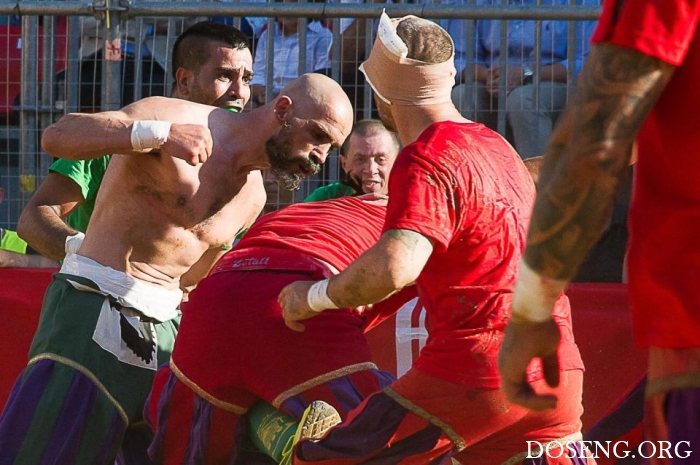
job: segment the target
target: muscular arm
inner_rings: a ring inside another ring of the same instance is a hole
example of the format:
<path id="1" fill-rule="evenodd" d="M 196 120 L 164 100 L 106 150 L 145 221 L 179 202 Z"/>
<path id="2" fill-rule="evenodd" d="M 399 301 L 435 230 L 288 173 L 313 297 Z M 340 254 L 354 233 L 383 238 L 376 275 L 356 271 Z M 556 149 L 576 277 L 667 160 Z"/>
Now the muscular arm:
<path id="1" fill-rule="evenodd" d="M 573 98 L 550 140 L 540 175 L 537 198 L 529 230 L 525 258 L 529 266 L 544 277 L 565 280 L 571 279 L 588 252 L 598 238 L 610 213 L 621 175 L 629 163 L 630 147 L 643 122 L 673 74 L 674 67 L 659 60 L 631 50 L 605 44 L 594 47 L 582 72 Z"/>
<path id="2" fill-rule="evenodd" d="M 374 246 L 368 250 L 340 274 L 331 278 L 328 289 L 328 295 L 338 307 L 355 307 L 381 301 L 415 281 L 420 274 L 433 251 L 433 247 L 429 239 L 413 231 L 402 229 L 394 229 L 385 232 Z"/>
<path id="3" fill-rule="evenodd" d="M 343 272 L 331 278 L 327 290 L 327 295 L 338 308 L 355 307 L 381 301 L 385 299 L 416 280 L 427 262 L 433 250 L 431 240 L 413 231 L 401 229 L 394 229 L 384 233 L 376 244 L 362 255 Z M 283 317 L 288 327 L 296 331 L 303 331 L 304 326 L 297 322 L 318 315 L 308 304 L 308 294 L 313 283 L 309 281 L 298 281 L 288 285 L 281 291 L 278 300 L 283 310 Z"/>
<path id="4" fill-rule="evenodd" d="M 134 122 L 138 120 L 152 120 L 171 121 L 167 118 L 158 118 L 158 115 L 173 115 L 175 123 L 171 126 L 167 140 L 158 150 L 161 154 L 182 159 L 193 165 L 205 161 L 211 153 L 212 139 L 208 127 L 198 124 L 188 124 L 188 105 L 195 105 L 182 100 L 159 97 L 151 97 L 129 105 L 121 110 L 91 114 L 73 113 L 65 115 L 57 122 L 46 128 L 42 135 L 42 148 L 48 153 L 56 157 L 71 160 L 83 160 L 101 157 L 106 154 L 143 154 L 132 151 L 131 134 Z"/>
<path id="5" fill-rule="evenodd" d="M 72 180 L 58 173 L 50 173 L 46 179 L 30 199 L 20 216 L 17 228 L 18 235 L 44 256 L 58 260 L 65 257 L 65 241 L 68 236 L 74 235 L 78 232 L 64 223 L 63 219 L 75 208 L 85 201 L 80 187 Z"/>
<path id="6" fill-rule="evenodd" d="M 122 111 L 111 111 L 101 113 L 91 114 L 73 113 L 65 115 L 57 122 L 46 128 L 42 135 L 42 148 L 48 153 L 56 157 L 73 160 L 97 158 L 106 154 L 117 153 L 127 154 L 132 152 L 132 148 L 130 135 L 133 119 Z"/>

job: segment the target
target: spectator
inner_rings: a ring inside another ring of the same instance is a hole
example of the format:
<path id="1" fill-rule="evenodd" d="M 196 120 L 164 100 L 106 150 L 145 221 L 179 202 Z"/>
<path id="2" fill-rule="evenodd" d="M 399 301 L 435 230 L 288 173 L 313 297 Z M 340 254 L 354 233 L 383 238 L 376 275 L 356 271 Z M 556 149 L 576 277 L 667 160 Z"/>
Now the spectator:
<path id="1" fill-rule="evenodd" d="M 260 36 L 267 23 L 267 18 L 263 17 L 248 16 L 240 18 L 240 29 L 242 33 L 248 37 L 250 50 L 254 51 Z M 229 16 L 216 16 L 211 18 L 212 21 L 225 24 L 229 26 L 235 27 L 235 17 Z M 266 0 L 247 0 L 247 3 L 266 3 Z M 214 0 L 224 3 L 236 3 L 238 0 Z"/>
<path id="2" fill-rule="evenodd" d="M 364 60 L 367 38 L 366 19 L 346 18 L 340 18 L 339 23 L 340 47 L 340 57 L 332 56 L 333 61 L 339 60 L 341 71 L 340 82 L 356 110 L 356 120 L 370 117 L 377 118 L 376 108 L 370 99 L 369 108 L 365 108 L 365 79 L 358 69 L 359 64 Z M 368 3 L 392 3 L 391 0 L 348 0 L 339 0 L 339 3 L 351 3 L 355 4 Z"/>
<path id="3" fill-rule="evenodd" d="M 80 21 L 81 41 L 80 45 L 79 110 L 85 112 L 100 111 L 102 107 L 103 71 L 104 62 L 113 60 L 121 62 L 121 72 L 119 78 L 121 84 L 120 93 L 121 101 L 117 102 L 120 107 L 132 102 L 138 98 L 156 95 L 162 96 L 167 94 L 166 81 L 166 70 L 168 58 L 168 30 L 167 21 L 163 19 L 153 19 L 144 21 L 143 31 L 138 31 L 136 20 L 129 20 L 121 25 L 121 37 L 119 43 L 108 47 L 110 52 L 105 58 L 106 26 L 105 21 L 99 21 L 92 17 L 81 17 Z M 178 33 L 197 20 L 193 18 L 177 20 L 176 29 Z M 136 92 L 136 78 L 135 73 L 137 69 L 141 70 L 140 74 L 141 88 Z M 57 76 L 58 83 L 65 80 L 65 71 Z M 141 63 L 137 63 L 137 50 L 141 55 Z"/>
<path id="4" fill-rule="evenodd" d="M 273 98 L 277 96 L 282 88 L 292 80 L 300 75 L 299 66 L 300 51 L 299 46 L 299 35 L 304 32 L 299 30 L 300 22 L 298 18 L 280 17 L 276 21 L 273 33 L 274 49 L 274 57 L 269 59 L 267 53 L 267 38 L 271 31 L 267 30 L 262 32 L 255 52 L 254 67 L 254 76 L 251 82 L 252 88 L 252 97 L 254 106 L 263 105 L 266 100 L 266 88 L 268 84 L 266 80 L 268 63 L 273 67 L 273 80 L 271 88 Z M 306 34 L 306 60 L 304 72 L 320 72 L 326 74 L 330 68 L 330 51 L 332 43 L 332 33 L 324 27 L 320 21 L 312 20 L 307 23 Z M 295 2 L 298 0 L 283 0 L 287 2 Z"/>
<path id="5" fill-rule="evenodd" d="M 451 22 L 449 31 L 457 44 L 456 64 L 461 77 L 452 94 L 453 100 L 464 116 L 496 129 L 498 100 L 504 96 L 507 121 L 512 129 L 512 136 L 515 148 L 523 159 L 544 153 L 548 139 L 556 120 L 566 104 L 568 92 L 567 85 L 575 79 L 589 50 L 588 41 L 594 27 L 595 21 L 584 21 L 576 23 L 575 50 L 569 50 L 569 21 L 540 20 L 540 51 L 536 50 L 536 20 L 511 20 L 506 23 L 499 20 L 476 20 L 474 31 L 474 65 L 473 82 L 464 82 L 467 77 L 466 66 L 466 25 L 464 21 Z M 526 6 L 535 5 L 568 5 L 570 0 L 509 0 L 509 4 Z M 476 0 L 477 5 L 501 5 L 501 0 Z M 505 94 L 499 94 L 500 77 L 505 73 Z M 580 0 L 583 5 L 599 5 L 601 0 Z M 507 40 L 505 44 L 501 43 L 502 27 L 507 27 Z M 505 72 L 501 67 L 505 58 Z M 535 85 L 538 93 L 535 99 Z"/>
<path id="6" fill-rule="evenodd" d="M 389 131 L 380 120 L 362 120 L 355 124 L 351 133 L 341 147 L 339 158 L 343 170 L 346 174 L 347 180 L 333 183 L 319 188 L 312 192 L 304 201 L 306 202 L 324 200 L 349 195 L 376 193 L 388 194 L 388 177 L 399 152 L 399 143 L 396 133 Z"/>

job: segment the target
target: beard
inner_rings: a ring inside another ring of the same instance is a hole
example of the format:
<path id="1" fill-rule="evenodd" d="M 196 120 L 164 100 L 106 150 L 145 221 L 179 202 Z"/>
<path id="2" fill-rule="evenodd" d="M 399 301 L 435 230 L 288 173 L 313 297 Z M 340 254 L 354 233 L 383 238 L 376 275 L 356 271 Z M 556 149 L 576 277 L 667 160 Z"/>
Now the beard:
<path id="1" fill-rule="evenodd" d="M 290 190 L 295 190 L 299 188 L 301 183 L 306 175 L 298 172 L 299 167 L 303 168 L 304 173 L 314 175 L 319 173 L 321 169 L 321 164 L 315 161 L 300 155 L 292 155 L 292 147 L 289 129 L 282 128 L 278 134 L 268 139 L 265 144 L 266 153 L 271 165 L 270 169 L 279 184 L 283 189 Z"/>

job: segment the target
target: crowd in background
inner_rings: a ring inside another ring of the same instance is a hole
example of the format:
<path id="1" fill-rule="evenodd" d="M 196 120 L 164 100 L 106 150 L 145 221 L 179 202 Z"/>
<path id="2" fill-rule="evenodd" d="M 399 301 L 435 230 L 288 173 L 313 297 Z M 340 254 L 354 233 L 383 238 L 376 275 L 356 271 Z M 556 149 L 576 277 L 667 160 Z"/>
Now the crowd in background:
<path id="1" fill-rule="evenodd" d="M 595 21 L 535 20 L 486 20 L 444 19 L 439 22 L 450 34 L 455 44 L 455 64 L 457 72 L 452 98 L 462 115 L 500 131 L 512 144 L 524 160 L 543 153 L 551 131 L 566 102 L 581 66 L 589 51 L 589 38 L 595 25 Z M 218 17 L 206 18 L 195 17 L 181 19 L 156 18 L 129 21 L 122 24 L 122 39 L 117 52 L 122 56 L 120 106 L 150 95 L 170 95 L 172 87 L 170 73 L 172 43 L 179 33 L 198 21 L 208 19 L 230 25 L 236 24 L 249 40 L 254 59 L 250 101 L 245 110 L 260 106 L 276 96 L 283 87 L 302 72 L 316 72 L 331 75 L 332 62 L 340 61 L 340 82 L 356 109 L 356 120 L 376 115 L 375 108 L 365 108 L 365 78 L 356 69 L 364 58 L 366 29 L 362 20 L 343 18 L 337 21 L 310 18 Z M 80 67 L 78 91 L 79 112 L 100 111 L 104 53 L 115 53 L 105 49 L 103 24 L 91 17 L 80 17 Z M 595 260 L 588 271 L 585 267 L 580 280 L 599 279 L 615 282 L 621 278 L 621 259 L 626 241 L 626 200 L 622 199 L 611 222 L 610 244 L 601 246 L 601 255 L 620 265 L 599 266 Z M 264 211 L 272 211 L 286 205 L 304 200 L 313 188 L 298 192 L 281 190 L 274 180 L 266 178 L 268 202 Z M 320 177 L 310 187 L 317 187 L 337 181 L 341 173 L 339 164 L 327 163 Z M 19 85 L 7 85 L 5 99 L 13 101 L 15 107 L 9 106 L 5 119 L 9 124 L 17 123 L 16 112 L 19 95 L 9 95 L 14 91 L 19 92 Z M 447 8 L 469 3 L 484 6 L 502 5 L 501 0 L 440 0 Z M 568 5 L 570 0 L 508 0 L 509 5 Z M 57 99 L 66 94 L 66 69 L 56 69 Z M 15 30 L 20 27 L 19 17 L 7 16 L 0 19 L 0 26 Z M 600 6 L 600 0 L 581 0 L 579 5 Z M 63 17 L 58 21 L 57 34 L 66 33 L 61 27 Z M 339 38 L 340 46 L 333 47 L 334 36 Z M 6 199 L 13 190 L 5 185 Z M 10 153 L 3 162 L 12 163 Z M 274 0 L 290 3 L 298 0 Z M 334 26 L 340 29 L 333 35 Z M 10 220 L 6 226 L 14 226 Z"/>

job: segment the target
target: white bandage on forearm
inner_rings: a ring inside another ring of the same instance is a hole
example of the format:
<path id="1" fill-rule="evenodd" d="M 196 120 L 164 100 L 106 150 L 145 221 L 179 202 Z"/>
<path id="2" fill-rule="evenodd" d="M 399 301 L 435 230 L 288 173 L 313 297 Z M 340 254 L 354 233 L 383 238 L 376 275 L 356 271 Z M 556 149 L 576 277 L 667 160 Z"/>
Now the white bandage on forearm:
<path id="1" fill-rule="evenodd" d="M 325 279 L 317 282 L 309 289 L 307 296 L 307 302 L 310 308 L 316 312 L 320 312 L 326 309 L 335 309 L 339 308 L 330 298 L 327 293 L 328 283 L 329 285 L 329 279 Z"/>
<path id="2" fill-rule="evenodd" d="M 152 151 L 154 149 L 158 149 L 167 141 L 172 123 L 164 121 L 141 120 L 133 122 L 131 134 L 131 143 L 134 151 L 144 153 Z"/>
<path id="3" fill-rule="evenodd" d="M 519 265 L 519 276 L 515 287 L 512 306 L 513 310 L 513 315 L 535 323 L 543 322 L 551 318 L 553 308 L 557 299 L 566 286 L 567 282 L 544 277 L 533 271 L 522 259 Z"/>
<path id="4" fill-rule="evenodd" d="M 71 236 L 67 236 L 65 242 L 65 246 L 64 248 L 66 253 L 77 253 L 77 252 L 81 245 L 85 236 L 81 231 L 76 234 Z"/>

